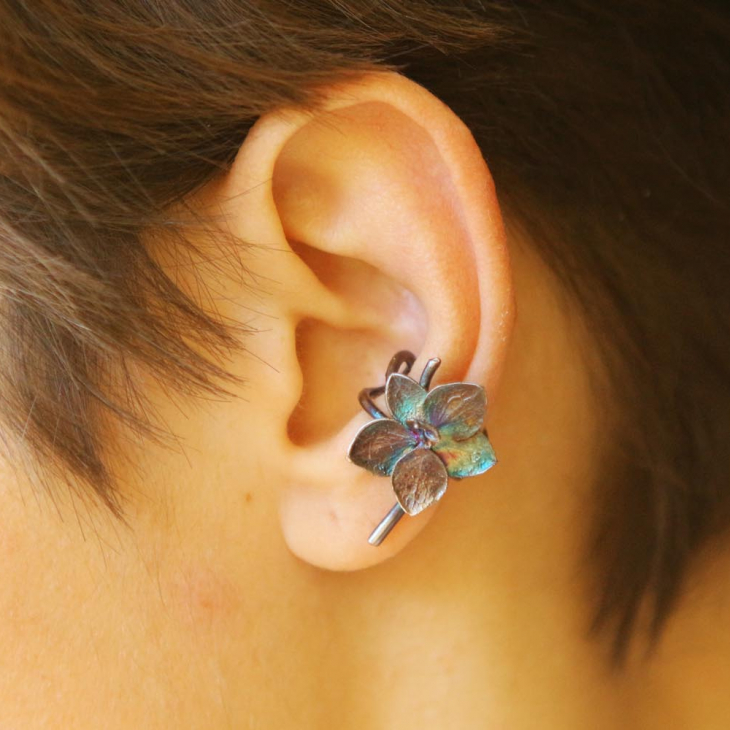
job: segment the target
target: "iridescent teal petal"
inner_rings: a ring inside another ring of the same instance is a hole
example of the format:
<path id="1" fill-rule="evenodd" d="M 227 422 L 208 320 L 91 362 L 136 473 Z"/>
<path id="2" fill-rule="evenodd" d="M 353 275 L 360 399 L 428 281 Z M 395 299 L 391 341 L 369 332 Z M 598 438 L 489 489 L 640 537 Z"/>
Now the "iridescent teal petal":
<path id="1" fill-rule="evenodd" d="M 376 474 L 387 476 L 391 474 L 398 460 L 416 446 L 416 439 L 402 424 L 390 419 L 379 419 L 371 422 L 362 427 L 356 435 L 349 449 L 348 456 L 352 462 Z"/>
<path id="2" fill-rule="evenodd" d="M 430 424 L 436 427 L 443 438 L 459 441 L 470 437 L 476 433 L 482 428 L 486 410 L 486 395 L 484 389 L 478 385 L 467 383 L 452 383 L 438 386 L 429 392 L 423 404 L 423 414 Z"/>
<path id="3" fill-rule="evenodd" d="M 398 461 L 393 472 L 392 483 L 398 502 L 405 512 L 410 515 L 416 515 L 438 500 L 445 493 L 448 483 L 448 477 L 446 469 L 442 461 L 429 449 L 418 449 L 406 455 Z"/>
<path id="4" fill-rule="evenodd" d="M 421 411 L 421 407 L 426 397 L 426 391 L 419 384 L 409 377 L 395 372 L 389 376 L 386 385 L 386 401 L 393 417 L 402 423 L 412 419 L 419 419 Z"/>
<path id="5" fill-rule="evenodd" d="M 432 447 L 446 466 L 449 476 L 459 479 L 480 474 L 492 467 L 497 461 L 494 450 L 485 432 L 482 431 L 465 440 L 459 441 L 454 441 L 450 439 L 443 439 Z"/>

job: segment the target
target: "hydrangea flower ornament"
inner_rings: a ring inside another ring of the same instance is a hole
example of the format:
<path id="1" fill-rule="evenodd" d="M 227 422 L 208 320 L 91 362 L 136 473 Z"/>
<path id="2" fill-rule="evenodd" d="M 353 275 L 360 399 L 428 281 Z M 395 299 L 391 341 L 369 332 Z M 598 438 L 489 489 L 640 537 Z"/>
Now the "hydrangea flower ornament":
<path id="1" fill-rule="evenodd" d="M 449 478 L 460 479 L 484 473 L 496 463 L 496 457 L 483 425 L 486 411 L 486 396 L 483 386 L 460 382 L 438 385 L 429 391 L 431 381 L 441 362 L 438 358 L 429 359 L 418 383 L 408 375 L 416 358 L 411 352 L 401 351 L 393 357 L 386 371 L 386 385 L 362 390 L 358 401 L 374 419 L 359 430 L 348 451 L 348 458 L 355 464 L 377 475 L 390 476 L 397 503 L 369 537 L 370 544 L 379 545 L 404 514 L 416 515 L 440 499 L 447 490 Z M 384 393 L 390 418 L 375 404 L 373 398 Z"/>

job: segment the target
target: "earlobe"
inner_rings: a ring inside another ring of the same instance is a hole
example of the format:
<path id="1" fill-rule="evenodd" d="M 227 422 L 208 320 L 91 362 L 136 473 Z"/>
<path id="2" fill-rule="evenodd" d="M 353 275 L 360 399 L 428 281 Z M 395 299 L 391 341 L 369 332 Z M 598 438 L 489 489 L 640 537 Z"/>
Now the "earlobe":
<path id="1" fill-rule="evenodd" d="M 282 533 L 291 551 L 305 561 L 328 569 L 351 570 L 378 563 L 402 549 L 433 517 L 435 506 L 414 510 L 379 548 L 368 543 L 368 537 L 396 499 L 415 500 L 408 483 L 427 457 L 421 448 L 402 461 L 395 491 L 387 475 L 361 469 L 347 459 L 349 445 L 368 418 L 358 408 L 358 392 L 365 386 L 383 384 L 383 368 L 396 350 L 413 349 L 419 356 L 415 368 L 422 368 L 431 356 L 444 360 L 437 377 L 440 383 L 468 380 L 495 395 L 510 330 L 513 309 L 508 259 L 498 204 L 488 170 L 471 135 L 451 111 L 421 87 L 395 74 L 375 74 L 350 85 L 331 88 L 320 110 L 307 114 L 286 110 L 262 119 L 244 144 L 230 174 L 250 183 L 250 170 L 237 167 L 269 156 L 271 191 L 264 218 L 274 218 L 294 258 L 282 279 L 287 283 L 276 303 L 282 347 L 291 342 L 294 352 L 269 353 L 301 394 L 281 425 L 289 440 L 280 444 L 280 516 Z M 429 496 L 429 505 L 444 493 L 449 458 L 454 478 L 461 478 L 456 456 L 427 449 L 444 474 Z M 401 410 L 408 408 L 408 399 L 392 393 L 387 396 Z M 446 401 L 433 397 L 434 423 Z M 474 427 L 466 436 L 476 437 L 480 427 Z M 390 388 L 408 387 L 395 379 Z"/>

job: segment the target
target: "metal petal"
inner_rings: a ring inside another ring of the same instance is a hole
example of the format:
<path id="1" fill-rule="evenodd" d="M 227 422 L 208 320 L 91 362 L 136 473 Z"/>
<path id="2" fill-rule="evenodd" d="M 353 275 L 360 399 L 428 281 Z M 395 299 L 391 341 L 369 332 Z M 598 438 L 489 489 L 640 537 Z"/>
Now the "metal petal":
<path id="1" fill-rule="evenodd" d="M 486 394 L 483 387 L 468 383 L 452 383 L 438 386 L 428 393 L 423 405 L 423 415 L 432 425 L 436 427 L 443 438 L 458 441 L 471 437 L 482 428 L 486 410 Z"/>
<path id="2" fill-rule="evenodd" d="M 426 397 L 426 390 L 411 378 L 399 373 L 393 373 L 388 378 L 386 384 L 386 401 L 393 417 L 402 423 L 410 419 L 415 419 L 419 417 L 421 412 L 421 407 Z"/>
<path id="3" fill-rule="evenodd" d="M 416 446 L 416 439 L 403 425 L 391 419 L 379 419 L 371 422 L 362 427 L 356 435 L 348 451 L 348 458 L 354 463 L 376 474 L 387 476 L 391 474 L 398 460 Z"/>
<path id="4" fill-rule="evenodd" d="M 494 450 L 485 432 L 482 431 L 465 440 L 459 441 L 454 441 L 450 439 L 443 439 L 433 446 L 433 451 L 439 456 L 446 466 L 449 476 L 459 479 L 484 473 L 497 462 Z"/>
<path id="5" fill-rule="evenodd" d="M 416 515 L 438 500 L 445 493 L 448 483 L 448 476 L 444 464 L 436 454 L 429 449 L 418 449 L 406 455 L 398 461 L 393 472 L 392 480 L 393 486 L 398 502 L 405 512 L 410 515 Z"/>

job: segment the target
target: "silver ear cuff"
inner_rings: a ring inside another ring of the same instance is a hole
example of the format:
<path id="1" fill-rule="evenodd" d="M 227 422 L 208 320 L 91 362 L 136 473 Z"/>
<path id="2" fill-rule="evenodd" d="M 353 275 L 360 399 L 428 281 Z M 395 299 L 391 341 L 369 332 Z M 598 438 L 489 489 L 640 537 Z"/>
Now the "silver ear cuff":
<path id="1" fill-rule="evenodd" d="M 460 479 L 484 473 L 496 463 L 496 457 L 483 425 L 487 402 L 485 390 L 481 385 L 462 382 L 443 384 L 430 389 L 432 380 L 441 363 L 440 358 L 432 358 L 426 364 L 418 381 L 408 376 L 416 359 L 414 353 L 404 350 L 395 354 L 386 368 L 384 385 L 363 389 L 358 396 L 359 403 L 373 419 L 359 430 L 349 448 L 348 457 L 353 463 L 379 476 L 390 476 L 397 502 L 373 531 L 367 541 L 373 546 L 380 545 L 404 514 L 416 515 L 440 499 L 446 493 L 449 478 Z M 373 400 L 383 394 L 389 412 L 388 416 Z"/>

